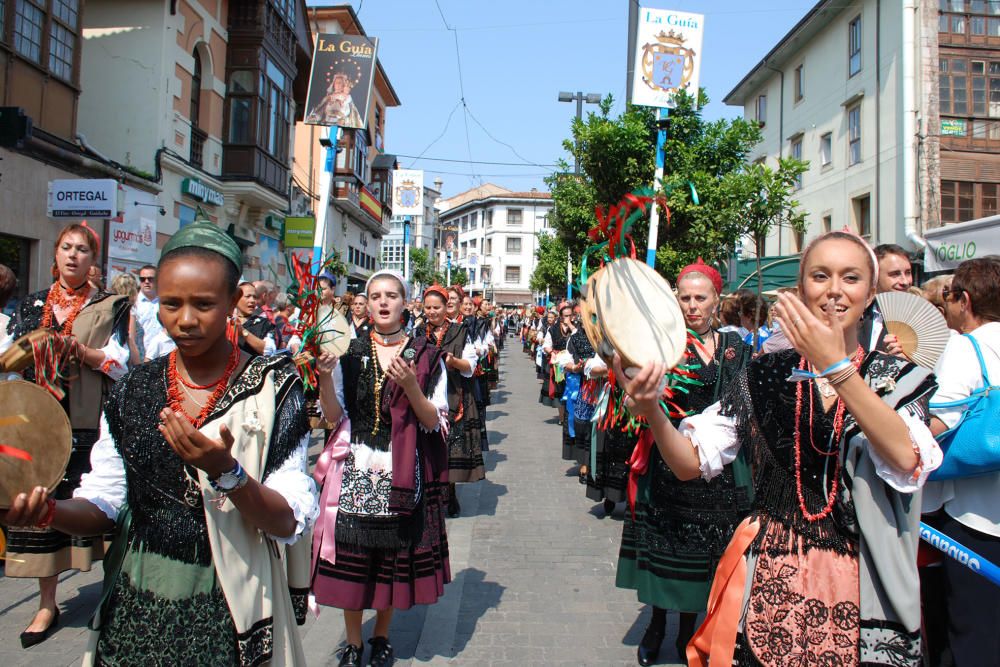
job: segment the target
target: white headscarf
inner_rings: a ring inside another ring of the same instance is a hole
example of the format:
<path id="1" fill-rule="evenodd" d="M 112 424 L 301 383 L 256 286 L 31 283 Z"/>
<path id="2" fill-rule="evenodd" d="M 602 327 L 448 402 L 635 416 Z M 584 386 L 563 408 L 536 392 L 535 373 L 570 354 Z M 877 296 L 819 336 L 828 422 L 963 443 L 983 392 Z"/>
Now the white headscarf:
<path id="1" fill-rule="evenodd" d="M 398 281 L 402 285 L 404 293 L 404 300 L 409 302 L 409 286 L 402 275 L 397 271 L 386 269 L 382 269 L 372 274 L 366 282 L 365 291 L 366 296 L 370 291 L 370 286 L 374 280 L 383 277 L 391 277 Z"/>

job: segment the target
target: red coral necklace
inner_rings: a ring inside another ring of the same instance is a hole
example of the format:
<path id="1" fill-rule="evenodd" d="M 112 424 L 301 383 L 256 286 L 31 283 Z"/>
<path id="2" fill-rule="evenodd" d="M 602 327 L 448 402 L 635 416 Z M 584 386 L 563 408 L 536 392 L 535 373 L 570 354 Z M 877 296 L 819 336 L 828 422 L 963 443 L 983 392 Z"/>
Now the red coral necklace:
<path id="1" fill-rule="evenodd" d="M 55 324 L 54 307 L 70 311 L 62 324 L 61 334 L 65 336 L 72 335 L 73 324 L 84 306 L 89 293 L 89 283 L 85 282 L 82 286 L 76 289 L 64 288 L 58 280 L 53 284 L 48 293 L 44 307 L 41 322 L 42 328 L 52 328 Z"/>
<path id="2" fill-rule="evenodd" d="M 221 399 L 228 387 L 229 381 L 237 366 L 240 358 L 239 348 L 231 344 L 229 358 L 222 374 L 216 381 L 206 385 L 199 385 L 189 382 L 182 377 L 178 371 L 176 362 L 177 358 L 177 350 L 172 351 L 169 356 L 168 367 L 168 378 L 167 403 L 173 411 L 182 415 L 195 427 L 199 428 L 211 413 L 217 403 Z M 215 389 L 201 410 L 197 417 L 192 418 L 183 407 L 183 396 L 181 390 L 181 384 L 192 389 L 201 390 L 206 390 L 214 386 Z"/>
<path id="3" fill-rule="evenodd" d="M 810 522 L 816 522 L 825 518 L 831 513 L 836 501 L 840 473 L 842 465 L 839 444 L 844 422 L 845 406 L 842 399 L 838 398 L 834 418 L 833 430 L 830 441 L 830 445 L 827 451 L 820 450 L 813 441 L 813 393 L 810 388 L 809 419 L 809 434 L 810 444 L 814 451 L 823 456 L 836 456 L 833 479 L 825 507 L 818 513 L 811 513 L 806 504 L 803 492 L 801 462 L 801 415 L 803 403 L 803 386 L 808 382 L 797 382 L 796 392 L 794 444 L 796 490 L 800 509 L 805 519 Z M 860 344 L 852 360 L 855 368 L 859 367 L 864 355 Z M 807 370 L 807 360 L 803 357 L 798 367 L 802 370 Z"/>
<path id="4" fill-rule="evenodd" d="M 436 347 L 440 348 L 442 345 L 444 337 L 450 327 L 450 322 L 446 319 L 444 323 L 434 331 L 433 335 L 435 340 Z M 433 325 L 431 325 L 431 326 L 433 330 Z"/>

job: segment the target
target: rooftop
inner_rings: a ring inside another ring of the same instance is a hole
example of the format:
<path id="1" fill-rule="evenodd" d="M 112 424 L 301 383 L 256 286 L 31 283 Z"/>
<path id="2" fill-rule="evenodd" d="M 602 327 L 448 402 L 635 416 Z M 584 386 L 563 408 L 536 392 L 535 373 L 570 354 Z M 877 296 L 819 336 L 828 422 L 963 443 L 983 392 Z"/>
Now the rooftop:
<path id="1" fill-rule="evenodd" d="M 780 67 L 793 57 L 817 34 L 828 27 L 833 19 L 849 7 L 841 0 L 820 0 L 764 57 L 758 64 L 753 67 L 723 100 L 726 105 L 743 106 L 747 98 L 765 81 L 775 75 L 773 68 Z"/>

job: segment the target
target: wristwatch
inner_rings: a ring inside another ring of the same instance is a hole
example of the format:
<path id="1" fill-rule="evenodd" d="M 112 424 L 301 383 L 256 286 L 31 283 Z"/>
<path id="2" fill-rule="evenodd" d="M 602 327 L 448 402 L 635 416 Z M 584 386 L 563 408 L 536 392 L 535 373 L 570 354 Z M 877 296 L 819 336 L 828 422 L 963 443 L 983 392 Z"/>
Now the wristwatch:
<path id="1" fill-rule="evenodd" d="M 214 479 L 209 478 L 209 483 L 216 492 L 223 494 L 228 494 L 240 489 L 248 483 L 248 475 L 237 460 L 234 467 L 229 471 L 223 473 Z"/>

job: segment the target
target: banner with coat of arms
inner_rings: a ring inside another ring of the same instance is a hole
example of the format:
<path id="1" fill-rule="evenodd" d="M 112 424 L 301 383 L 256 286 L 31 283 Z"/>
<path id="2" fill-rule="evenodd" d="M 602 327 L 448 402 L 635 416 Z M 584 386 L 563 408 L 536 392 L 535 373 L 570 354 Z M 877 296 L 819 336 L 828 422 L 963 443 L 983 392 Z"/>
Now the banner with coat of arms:
<path id="1" fill-rule="evenodd" d="M 704 15 L 658 9 L 641 8 L 638 23 L 631 104 L 663 108 L 674 107 L 673 94 L 681 88 L 697 98 L 703 36 Z"/>
<path id="2" fill-rule="evenodd" d="M 420 170 L 394 170 L 392 177 L 392 195 L 391 206 L 393 216 L 408 215 L 423 215 L 423 190 L 424 172 Z"/>

